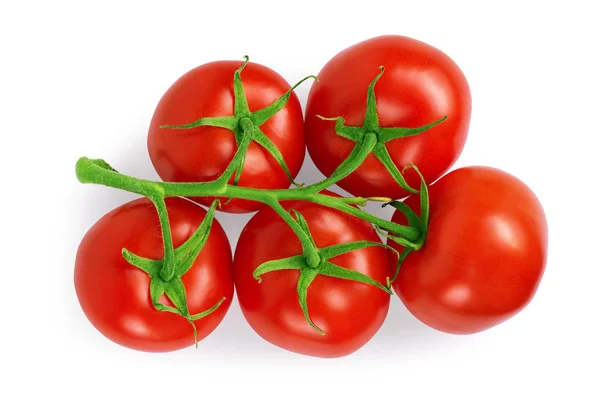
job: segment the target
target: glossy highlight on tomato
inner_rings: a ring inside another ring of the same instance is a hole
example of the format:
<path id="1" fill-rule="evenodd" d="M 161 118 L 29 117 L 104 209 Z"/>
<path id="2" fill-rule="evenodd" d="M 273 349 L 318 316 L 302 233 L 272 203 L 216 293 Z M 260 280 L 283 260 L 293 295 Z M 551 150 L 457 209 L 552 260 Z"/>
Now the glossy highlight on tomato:
<path id="1" fill-rule="evenodd" d="M 234 256 L 234 271 L 236 291 L 243 314 L 250 325 L 261 337 L 277 346 L 296 353 L 321 357 L 340 357 L 353 353 L 367 343 L 380 328 L 388 312 L 390 295 L 373 285 L 325 276 L 318 275 L 309 287 L 307 301 L 309 313 L 314 323 L 324 331 L 324 336 L 317 333 L 307 322 L 300 307 L 297 294 L 298 270 L 273 271 L 263 275 L 261 284 L 254 279 L 253 271 L 264 262 L 302 254 L 300 241 L 287 224 L 270 208 L 263 208 L 251 219 L 241 233 Z M 373 227 L 368 223 L 339 211 L 305 201 L 281 202 L 286 209 L 295 209 L 303 215 L 307 222 L 316 244 L 320 248 L 336 244 L 362 240 L 381 242 Z M 382 247 L 370 247 L 332 258 L 331 262 L 344 268 L 360 271 L 384 285 L 391 272 L 392 264 L 387 254 L 388 250 Z"/>
<path id="2" fill-rule="evenodd" d="M 547 221 L 541 204 L 531 189 L 514 176 L 495 168 L 474 166 L 457 169 L 444 176 L 430 187 L 430 222 L 425 245 L 419 251 L 411 252 L 403 262 L 393 288 L 411 313 L 424 323 L 440 331 L 456 334 L 471 334 L 491 328 L 516 315 L 531 301 L 540 283 L 545 269 L 548 241 Z M 418 196 L 411 196 L 405 201 L 416 213 L 419 209 Z M 405 215 L 396 210 L 392 222 L 407 223 Z M 390 240 L 387 243 L 401 251 L 401 246 Z"/>
<path id="3" fill-rule="evenodd" d="M 308 98 L 305 121 L 305 132 L 309 154 L 320 171 L 328 177 L 346 159 L 355 146 L 354 142 L 335 133 L 335 122 L 321 120 L 318 116 L 331 118 L 341 116 L 348 126 L 363 126 L 367 101 L 367 89 L 370 83 L 380 71 L 380 66 L 385 66 L 385 72 L 375 86 L 380 127 L 392 127 L 415 128 L 428 124 L 447 116 L 447 120 L 419 135 L 395 139 L 385 144 L 394 164 L 400 170 L 412 163 L 418 166 L 428 183 L 435 181 L 453 165 L 462 151 L 467 137 L 471 111 L 471 95 L 467 80 L 458 65 L 447 55 L 429 44 L 404 36 L 388 35 L 371 38 L 344 49 L 327 62 L 318 75 L 319 81 L 312 85 Z M 372 153 L 350 176 L 340 181 L 337 185 L 356 196 L 382 196 L 399 199 L 409 194 L 397 184 L 377 158 Z M 419 176 L 410 169 L 406 174 L 407 182 L 414 188 L 419 188 Z"/>
<path id="4" fill-rule="evenodd" d="M 179 182 L 207 182 L 217 179 L 225 170 L 237 150 L 234 132 L 221 127 L 200 126 L 190 129 L 168 129 L 160 126 L 187 124 L 204 117 L 232 116 L 234 112 L 234 72 L 242 65 L 242 61 L 215 61 L 196 67 L 177 79 L 161 98 L 156 108 L 149 128 L 147 144 L 151 160 L 158 174 L 164 181 Z M 259 127 L 281 153 L 293 178 L 298 174 L 305 157 L 305 146 L 302 109 L 296 94 L 292 92 L 287 105 Z M 290 89 L 290 84 L 280 75 L 265 65 L 249 62 L 241 73 L 244 91 L 251 113 L 271 104 Z M 266 189 L 284 189 L 290 186 L 290 180 L 273 156 L 256 142 L 252 142 L 247 152 L 239 186 Z M 220 211 L 239 213 L 255 211 L 264 206 L 260 203 L 236 198 L 228 202 L 223 199 Z M 193 198 L 204 205 L 210 205 L 212 198 Z"/>
<path id="5" fill-rule="evenodd" d="M 121 254 L 123 247 L 139 256 L 159 260 L 164 254 L 160 225 L 155 207 L 146 197 L 122 205 L 102 217 L 85 235 L 77 252 L 74 275 L 75 288 L 81 307 L 89 321 L 107 338 L 125 347 L 150 352 L 162 352 L 178 350 L 194 344 L 193 328 L 187 320 L 179 315 L 156 310 L 152 303 L 149 290 L 150 278 L 147 273 L 128 263 Z M 197 341 L 201 340 L 210 334 L 221 322 L 230 306 L 233 294 L 232 261 L 231 248 L 223 229 L 215 219 L 204 247 L 189 270 L 182 278 L 186 290 L 189 311 L 193 314 L 199 313 L 211 308 L 224 297 L 225 301 L 212 313 L 194 322 L 197 329 Z M 201 207 L 187 200 L 179 198 L 166 198 L 174 246 L 179 246 L 192 235 L 206 215 L 206 211 Z M 174 306 L 164 294 L 160 302 L 166 305 Z"/>

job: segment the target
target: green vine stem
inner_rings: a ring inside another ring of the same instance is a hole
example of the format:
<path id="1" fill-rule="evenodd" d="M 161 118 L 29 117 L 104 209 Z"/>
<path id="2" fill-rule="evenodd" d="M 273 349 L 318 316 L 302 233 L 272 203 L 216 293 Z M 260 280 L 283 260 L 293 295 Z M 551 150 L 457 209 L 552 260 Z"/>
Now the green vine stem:
<path id="1" fill-rule="evenodd" d="M 371 284 L 391 295 L 390 285 L 396 277 L 402 261 L 412 251 L 419 250 L 425 242 L 429 215 L 429 202 L 426 182 L 416 166 L 408 165 L 400 172 L 391 159 L 385 145 L 388 141 L 419 134 L 444 121 L 446 117 L 418 128 L 379 127 L 374 87 L 384 71 L 383 67 L 368 87 L 365 120 L 362 127 L 346 126 L 343 117 L 319 118 L 336 121 L 336 133 L 355 142 L 355 146 L 350 154 L 329 177 L 308 186 L 299 185 L 294 182 L 280 152 L 261 130 L 260 126 L 284 107 L 295 88 L 310 76 L 302 80 L 269 106 L 254 112 L 250 112 L 240 76 L 248 61 L 248 56 L 235 74 L 233 80 L 234 116 L 205 117 L 187 124 L 162 126 L 166 129 L 188 129 L 200 126 L 215 126 L 229 129 L 234 133 L 238 149 L 224 172 L 215 180 L 208 182 L 160 182 L 135 178 L 118 172 L 103 160 L 81 157 L 76 164 L 76 174 L 79 182 L 104 185 L 138 194 L 149 198 L 157 208 L 163 240 L 164 255 L 161 260 L 146 259 L 123 249 L 123 256 L 129 263 L 146 272 L 151 278 L 149 291 L 156 310 L 179 314 L 193 325 L 196 338 L 194 321 L 212 313 L 226 299 L 222 299 L 211 308 L 192 316 L 187 307 L 187 298 L 181 278 L 190 268 L 203 247 L 209 233 L 219 201 L 215 200 L 197 231 L 180 247 L 174 248 L 165 201 L 165 197 L 207 197 L 251 200 L 263 203 L 272 208 L 292 229 L 302 244 L 302 254 L 281 260 L 274 260 L 261 264 L 253 273 L 259 283 L 262 275 L 271 271 L 287 269 L 301 270 L 297 288 L 299 302 L 307 322 L 320 334 L 326 334 L 312 322 L 308 310 L 307 298 L 308 288 L 317 275 L 321 275 Z M 286 210 L 281 201 L 303 200 L 338 210 L 373 224 L 377 231 L 405 247 L 401 254 L 381 242 L 358 241 L 322 248 L 316 246 L 304 217 L 295 210 Z M 419 217 L 405 204 L 386 197 L 356 197 L 346 198 L 327 195 L 323 191 L 348 176 L 359 167 L 369 154 L 375 155 L 401 187 L 412 193 L 419 193 L 421 208 Z M 253 140 L 267 150 L 281 166 L 296 187 L 271 190 L 240 187 L 238 182 L 243 170 L 247 149 Z M 383 246 L 396 254 L 398 261 L 394 275 L 384 285 L 361 273 L 343 268 L 327 261 L 334 256 L 372 246 Z M 375 201 L 395 207 L 407 216 L 408 226 L 382 219 L 357 207 L 366 205 L 367 201 Z M 409 168 L 415 169 L 421 179 L 421 186 L 418 191 L 407 184 L 402 174 Z M 164 306 L 157 300 L 165 293 L 175 307 Z"/>
<path id="2" fill-rule="evenodd" d="M 363 203 L 369 200 L 381 200 L 376 198 L 353 198 L 351 202 L 344 198 L 339 198 L 320 193 L 320 185 L 312 185 L 307 187 L 273 190 L 249 188 L 232 185 L 218 181 L 195 183 L 162 182 L 139 179 L 119 173 L 103 160 L 81 157 L 76 164 L 76 174 L 79 181 L 83 183 L 92 183 L 120 189 L 152 198 L 152 193 L 160 193 L 164 197 L 194 197 L 198 196 L 209 197 L 223 197 L 258 201 L 271 206 L 282 201 L 297 200 L 310 201 L 321 205 L 339 210 L 369 222 L 394 235 L 406 239 L 408 246 L 417 246 L 422 234 L 420 229 L 391 222 L 349 205 Z M 347 175 L 339 175 L 340 180 Z M 349 167 L 346 172 L 351 174 Z"/>
<path id="3" fill-rule="evenodd" d="M 163 280 L 167 281 L 171 280 L 175 272 L 175 255 L 172 238 L 167 209 L 165 201 L 163 197 L 160 197 L 152 200 L 157 210 L 159 218 L 163 240 L 164 250 L 163 266 L 160 272 L 160 275 Z"/>

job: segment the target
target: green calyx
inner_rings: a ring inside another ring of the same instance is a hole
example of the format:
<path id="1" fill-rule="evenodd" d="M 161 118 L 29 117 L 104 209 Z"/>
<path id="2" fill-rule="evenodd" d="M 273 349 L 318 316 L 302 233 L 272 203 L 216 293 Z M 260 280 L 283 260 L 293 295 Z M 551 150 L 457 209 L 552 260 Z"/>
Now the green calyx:
<path id="1" fill-rule="evenodd" d="M 349 242 L 318 249 L 311 236 L 306 220 L 297 210 L 291 210 L 291 214 L 295 216 L 295 223 L 299 230 L 305 233 L 310 241 L 307 245 L 300 236 L 303 247 L 303 254 L 282 259 L 269 261 L 258 266 L 253 273 L 254 278 L 260 283 L 263 275 L 271 271 L 290 270 L 299 270 L 300 274 L 297 284 L 297 292 L 299 303 L 307 323 L 320 335 L 325 335 L 324 331 L 313 322 L 310 316 L 308 306 L 308 288 L 318 275 L 338 278 L 372 285 L 391 295 L 392 293 L 389 286 L 385 286 L 363 273 L 341 267 L 328 261 L 332 258 L 353 251 L 376 246 L 384 247 L 392 251 L 399 257 L 398 252 L 391 247 L 380 242 L 364 241 Z M 297 230 L 293 225 L 292 229 Z M 385 281 L 390 282 L 389 278 Z"/>
<path id="2" fill-rule="evenodd" d="M 233 77 L 234 111 L 233 116 L 204 117 L 193 122 L 180 125 L 162 125 L 161 128 L 170 129 L 189 129 L 201 126 L 207 126 L 224 128 L 230 130 L 234 133 L 238 149 L 228 169 L 218 178 L 227 182 L 235 172 L 233 184 L 237 185 L 243 169 L 247 149 L 252 141 L 263 147 L 277 162 L 294 185 L 298 187 L 303 186 L 296 183 L 280 151 L 264 133 L 260 127 L 281 110 L 285 107 L 293 91 L 305 81 L 311 78 L 317 80 L 316 76 L 307 76 L 293 86 L 284 94 L 268 106 L 254 112 L 250 111 L 247 99 L 244 90 L 241 74 L 249 61 L 249 56 L 244 56 L 245 61 L 235 72 Z"/>
<path id="3" fill-rule="evenodd" d="M 367 103 L 363 126 L 346 126 L 344 117 L 330 117 L 316 116 L 324 121 L 335 121 L 335 129 L 337 134 L 345 138 L 353 141 L 359 143 L 364 140 L 367 135 L 375 135 L 376 141 L 371 151 L 375 156 L 383 165 L 395 180 L 405 191 L 412 193 L 417 193 L 419 191 L 409 186 L 404 177 L 393 161 L 385 145 L 389 141 L 417 135 L 422 133 L 445 121 L 447 116 L 428 124 L 415 128 L 391 127 L 380 127 L 379 122 L 376 97 L 374 91 L 376 83 L 382 76 L 385 70 L 384 66 L 380 66 L 380 71 L 369 85 L 367 92 Z"/>
<path id="4" fill-rule="evenodd" d="M 193 315 L 189 312 L 185 287 L 181 278 L 189 271 L 208 238 L 214 218 L 215 210 L 220 201 L 214 200 L 203 221 L 194 233 L 187 241 L 174 250 L 171 242 L 165 244 L 165 255 L 159 260 L 145 258 L 135 254 L 124 248 L 122 250 L 123 257 L 132 265 L 147 273 L 151 279 L 149 288 L 152 302 L 155 308 L 160 311 L 173 313 L 181 316 L 190 322 L 193 328 L 195 342 L 197 347 L 197 331 L 194 322 L 212 313 L 222 304 L 225 298 L 220 299 L 216 304 L 207 310 Z M 175 307 L 168 306 L 160 303 L 160 298 L 164 293 Z M 166 207 L 156 206 L 162 225 L 162 216 L 169 218 L 166 214 Z M 167 235 L 170 241 L 170 229 L 162 229 L 164 239 Z M 163 206 L 165 199 L 161 199 Z"/>

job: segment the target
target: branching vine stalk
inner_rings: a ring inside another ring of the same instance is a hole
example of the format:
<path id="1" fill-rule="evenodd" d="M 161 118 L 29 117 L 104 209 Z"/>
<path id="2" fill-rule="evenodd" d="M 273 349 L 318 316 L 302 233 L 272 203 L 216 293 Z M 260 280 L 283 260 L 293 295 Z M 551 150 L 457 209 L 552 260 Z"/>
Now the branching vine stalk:
<path id="1" fill-rule="evenodd" d="M 197 231 L 180 247 L 174 249 L 165 198 L 170 197 L 203 197 L 254 200 L 272 208 L 292 229 L 302 244 L 302 254 L 285 259 L 266 262 L 256 268 L 254 276 L 260 284 L 262 275 L 271 271 L 287 269 L 301 270 L 297 288 L 300 306 L 307 321 L 319 334 L 326 334 L 311 321 L 307 301 L 307 289 L 316 276 L 321 275 L 370 284 L 390 294 L 390 286 L 398 273 L 401 263 L 411 251 L 419 250 L 424 244 L 427 231 L 429 203 L 426 182 L 416 166 L 408 165 L 400 172 L 391 159 L 385 145 L 388 141 L 419 134 L 444 121 L 446 117 L 419 128 L 379 128 L 374 86 L 384 72 L 383 67 L 367 89 L 367 105 L 363 127 L 346 126 L 343 117 L 321 118 L 334 121 L 338 134 L 356 143 L 351 153 L 330 176 L 318 182 L 305 186 L 295 183 L 280 152 L 260 129 L 260 126 L 284 107 L 292 92 L 300 83 L 315 76 L 306 77 L 269 106 L 251 113 L 243 90 L 241 74 L 248 61 L 248 57 L 234 75 L 233 83 L 234 103 L 234 116 L 206 117 L 188 124 L 161 126 L 165 129 L 188 129 L 198 126 L 216 126 L 230 129 L 235 136 L 238 149 L 224 172 L 215 180 L 208 182 L 161 182 L 135 178 L 118 172 L 103 160 L 83 157 L 76 162 L 76 174 L 79 182 L 98 184 L 127 191 L 148 197 L 156 207 L 163 237 L 164 255 L 161 260 L 150 260 L 123 249 L 123 257 L 132 265 L 143 270 L 151 277 L 150 292 L 156 310 L 175 313 L 187 319 L 197 332 L 193 322 L 211 313 L 222 303 L 222 299 L 210 309 L 192 316 L 187 307 L 187 298 L 181 278 L 190 268 L 203 247 L 209 233 L 219 201 L 215 200 Z M 321 248 L 316 246 L 305 218 L 295 210 L 288 210 L 280 203 L 293 200 L 307 201 L 340 211 L 371 223 L 378 232 L 405 247 L 401 254 L 381 242 L 359 241 Z M 375 154 L 400 186 L 409 192 L 420 194 L 421 208 L 418 215 L 402 202 L 383 197 L 335 197 L 322 192 L 346 177 L 359 167 L 369 154 Z M 269 152 L 284 170 L 295 187 L 271 190 L 240 187 L 238 181 L 243 172 L 246 151 L 253 140 Z M 382 246 L 393 252 L 399 258 L 395 273 L 384 285 L 359 272 L 342 268 L 328 261 L 335 256 L 372 246 Z M 378 202 L 395 207 L 406 215 L 408 222 L 407 226 L 388 221 L 359 208 L 370 201 Z M 402 175 L 407 168 L 415 169 L 421 179 L 421 187 L 417 190 L 409 186 Z M 176 307 L 161 305 L 157 300 L 165 293 Z"/>

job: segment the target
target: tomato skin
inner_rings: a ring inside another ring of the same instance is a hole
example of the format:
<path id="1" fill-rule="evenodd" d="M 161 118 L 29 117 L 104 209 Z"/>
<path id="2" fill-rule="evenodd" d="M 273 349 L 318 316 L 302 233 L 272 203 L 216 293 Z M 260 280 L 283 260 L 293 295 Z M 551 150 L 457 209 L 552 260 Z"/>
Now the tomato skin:
<path id="1" fill-rule="evenodd" d="M 242 61 L 216 61 L 196 67 L 183 75 L 167 90 L 158 103 L 149 128 L 147 144 L 151 161 L 162 180 L 176 182 L 205 182 L 214 180 L 222 174 L 237 150 L 234 133 L 226 129 L 206 126 L 189 129 L 164 129 L 161 125 L 179 125 L 189 123 L 204 117 L 232 116 L 234 111 L 233 79 L 235 71 L 242 65 Z M 298 174 L 305 157 L 305 147 L 302 110 L 296 94 L 292 93 L 286 106 L 260 127 L 265 134 L 280 151 L 293 177 Z M 251 112 L 256 111 L 270 104 L 292 87 L 279 74 L 263 65 L 250 62 L 240 74 Z M 255 142 L 251 142 L 238 186 L 271 189 L 281 189 L 289 187 L 291 182 L 281 167 L 270 154 Z M 220 211 L 239 213 L 255 211 L 263 207 L 261 203 L 234 198 L 226 205 L 224 200 Z M 209 198 L 193 199 L 207 206 L 213 201 Z"/>
<path id="2" fill-rule="evenodd" d="M 154 207 L 148 199 L 144 198 L 126 203 L 103 216 L 85 235 L 78 249 L 75 267 L 74 280 L 77 297 L 87 318 L 107 338 L 125 347 L 148 352 L 162 352 L 178 350 L 194 344 L 193 327 L 181 316 L 155 310 L 149 294 L 150 277 L 143 271 L 129 264 L 121 255 L 121 249 L 125 248 L 142 257 L 160 259 L 163 255 L 162 237 L 158 217 Z M 208 310 L 223 297 L 227 298 L 214 312 L 195 322 L 198 340 L 205 338 L 216 328 L 225 315 L 232 301 L 233 285 L 231 262 L 231 249 L 225 233 L 219 223 L 214 219 L 210 234 L 203 249 L 190 269 L 182 278 L 187 294 L 189 312 L 193 314 Z M 182 198 L 166 198 L 172 229 L 174 246 L 182 245 L 194 232 L 206 215 L 206 210 Z M 173 306 L 164 294 L 161 303 Z"/>
<path id="3" fill-rule="evenodd" d="M 417 164 L 428 183 L 436 180 L 454 164 L 463 149 L 467 136 L 471 112 L 471 98 L 469 86 L 462 72 L 453 60 L 435 47 L 407 37 L 391 35 L 375 37 L 356 44 L 340 52 L 329 61 L 318 74 L 319 81 L 313 84 L 308 98 L 305 122 L 305 132 L 309 154 L 320 171 L 328 177 L 349 154 L 356 143 L 335 134 L 335 122 L 322 120 L 316 116 L 332 117 L 343 116 L 348 126 L 363 126 L 368 86 L 383 65 L 386 71 L 375 86 L 378 107 L 379 123 L 381 127 L 418 127 L 449 116 L 445 122 L 419 135 L 390 141 L 386 145 L 392 159 L 399 169 L 411 163 Z M 399 187 L 379 160 L 372 153 L 350 176 L 339 182 L 339 186 L 356 196 L 384 196 L 396 199 L 405 197 L 408 193 Z M 408 183 L 415 188 L 419 188 L 419 177 L 412 169 L 405 173 Z"/>
<path id="4" fill-rule="evenodd" d="M 298 270 L 273 271 L 262 275 L 262 282 L 258 283 L 253 277 L 253 271 L 263 262 L 301 254 L 301 243 L 289 227 L 271 208 L 263 208 L 251 219 L 242 231 L 234 257 L 234 275 L 237 295 L 243 314 L 251 326 L 261 337 L 275 345 L 296 353 L 326 358 L 345 356 L 357 350 L 369 341 L 381 326 L 388 312 L 390 295 L 375 286 L 318 275 L 308 289 L 308 309 L 313 322 L 326 332 L 323 337 L 309 326 L 302 313 L 297 294 Z M 305 217 L 318 247 L 359 240 L 381 241 L 370 224 L 333 209 L 302 201 L 281 202 L 286 209 L 295 208 Z M 360 271 L 383 284 L 392 271 L 386 248 L 372 247 L 332 258 L 331 262 L 346 268 Z"/>
<path id="5" fill-rule="evenodd" d="M 440 331 L 456 334 L 471 334 L 491 328 L 514 316 L 528 304 L 536 292 L 545 269 L 548 239 L 547 223 L 543 209 L 535 194 L 519 179 L 498 169 L 486 167 L 464 167 L 447 174 L 430 187 L 430 221 L 428 234 L 424 247 L 408 256 L 402 265 L 397 279 L 393 284 L 394 289 L 411 313 L 424 323 Z M 418 211 L 418 196 L 411 196 L 405 201 L 413 210 Z M 392 218 L 393 222 L 406 223 L 404 215 L 397 211 Z M 388 240 L 389 244 L 401 251 L 400 246 Z"/>

